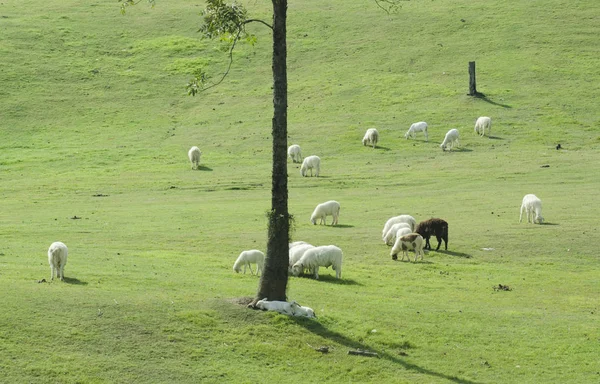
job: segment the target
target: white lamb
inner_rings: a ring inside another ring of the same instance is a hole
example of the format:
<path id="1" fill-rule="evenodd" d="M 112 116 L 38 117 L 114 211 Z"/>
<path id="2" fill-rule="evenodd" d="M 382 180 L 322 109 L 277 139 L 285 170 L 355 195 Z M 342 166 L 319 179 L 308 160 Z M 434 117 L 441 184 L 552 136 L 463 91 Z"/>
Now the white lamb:
<path id="1" fill-rule="evenodd" d="M 412 124 L 407 132 L 406 131 L 405 138 L 407 139 L 410 137 L 414 139 L 416 138 L 416 133 L 419 132 L 423 132 L 425 137 L 426 141 L 428 141 L 428 134 L 427 130 L 428 126 L 426 122 L 418 122 Z"/>
<path id="2" fill-rule="evenodd" d="M 416 226 L 416 221 L 413 216 L 407 215 L 399 215 L 388 219 L 384 226 L 382 233 L 382 239 L 383 239 L 391 227 L 392 226 L 397 223 L 407 223 L 411 226 L 411 231 L 414 231 Z"/>
<path id="3" fill-rule="evenodd" d="M 303 177 L 307 176 L 307 172 L 309 169 L 312 177 L 313 175 L 313 168 L 315 172 L 314 176 L 318 177 L 319 176 L 320 166 L 320 159 L 318 156 L 312 155 L 314 156 L 309 156 L 305 158 L 301 166 L 300 172 Z"/>
<path id="4" fill-rule="evenodd" d="M 375 148 L 378 142 L 379 136 L 377 129 L 373 128 L 369 128 L 366 132 L 362 140 L 363 145 L 365 146 L 370 145 L 374 148 Z"/>
<path id="5" fill-rule="evenodd" d="M 244 275 L 246 272 L 246 268 L 248 267 L 253 275 L 254 273 L 252 269 L 251 262 L 257 264 L 257 276 L 263 268 L 265 255 L 264 253 L 258 250 L 249 250 L 241 252 L 241 253 L 235 262 L 233 266 L 233 270 L 238 274 L 241 270 L 242 264 L 244 268 Z"/>
<path id="6" fill-rule="evenodd" d="M 201 151 L 200 150 L 197 146 L 192 146 L 188 153 L 188 157 L 192 165 L 192 169 L 198 169 L 201 155 Z"/>
<path id="7" fill-rule="evenodd" d="M 279 313 L 292 316 L 294 313 L 292 303 L 284 301 L 269 301 L 265 298 L 260 300 L 256 303 L 256 307 L 263 310 L 280 312 Z"/>
<path id="8" fill-rule="evenodd" d="M 387 245 L 393 245 L 398 235 L 398 233 L 401 229 L 405 229 L 409 231 L 402 234 L 410 233 L 414 232 L 409 223 L 396 223 L 391 227 L 383 238 L 384 243 Z"/>
<path id="9" fill-rule="evenodd" d="M 293 301 L 291 302 L 293 314 L 295 316 L 312 318 L 316 318 L 316 316 L 313 309 L 309 307 L 304 306 L 300 306 L 297 302 Z"/>
<path id="10" fill-rule="evenodd" d="M 320 219 L 319 224 L 323 224 L 326 225 L 326 216 L 333 216 L 332 226 L 338 224 L 338 221 L 340 209 L 340 204 L 336 201 L 332 200 L 324 203 L 318 204 L 311 216 L 310 221 L 313 225 L 317 225 L 317 219 Z"/>
<path id="11" fill-rule="evenodd" d="M 294 163 L 298 163 L 302 162 L 302 160 L 301 149 L 299 145 L 294 144 L 289 147 L 287 151 L 288 156 L 291 158 Z"/>
<path id="12" fill-rule="evenodd" d="M 307 242 L 303 241 L 294 241 L 296 242 L 289 243 L 289 248 L 290 250 L 295 247 L 299 245 L 305 244 L 309 244 Z"/>
<path id="13" fill-rule="evenodd" d="M 441 144 L 440 146 L 443 150 L 444 151 L 447 149 L 451 150 L 454 146 L 454 145 L 458 146 L 460 145 L 458 140 L 459 138 L 459 131 L 456 129 L 450 129 L 446 134 L 444 140 Z"/>
<path id="14" fill-rule="evenodd" d="M 415 257 L 414 261 L 416 262 L 419 255 L 421 255 L 421 260 L 423 260 L 423 255 L 424 253 L 423 248 L 424 244 L 423 237 L 416 233 L 410 233 L 397 238 L 395 243 L 392 249 L 390 254 L 393 260 L 397 260 L 397 254 L 401 251 L 403 252 L 402 261 L 406 255 L 407 261 L 411 261 L 408 255 L 408 250 L 415 250 Z"/>
<path id="15" fill-rule="evenodd" d="M 64 268 L 67 262 L 68 250 L 65 244 L 61 242 L 53 242 L 48 250 L 48 259 L 51 271 L 51 280 L 54 280 L 55 275 L 62 281 L 64 281 Z"/>
<path id="16" fill-rule="evenodd" d="M 542 205 L 541 200 L 533 194 L 528 194 L 524 196 L 520 210 L 520 217 L 519 222 L 522 222 L 522 215 L 525 210 L 528 224 L 530 222 L 534 224 L 536 221 L 541 225 L 545 219 L 541 216 Z"/>
<path id="17" fill-rule="evenodd" d="M 488 137 L 491 133 L 491 128 L 492 122 L 490 117 L 482 116 L 477 119 L 475 124 L 474 131 L 482 136 L 484 136 L 486 128 L 488 131 Z"/>
<path id="18" fill-rule="evenodd" d="M 327 246 L 321 246 L 310 249 L 308 249 L 300 259 L 293 265 L 292 270 L 293 275 L 297 276 L 305 270 L 303 269 L 310 269 L 314 275 L 315 279 L 318 279 L 318 275 L 319 267 L 327 267 L 332 266 L 332 269 L 336 271 L 336 278 L 341 278 L 342 266 L 342 260 L 343 254 L 341 249 L 332 245 Z"/>
<path id="19" fill-rule="evenodd" d="M 289 264 L 288 271 L 291 275 L 293 265 L 301 259 L 301 258 L 308 249 L 315 248 L 313 245 L 306 243 L 305 244 L 301 244 L 289 249 Z"/>

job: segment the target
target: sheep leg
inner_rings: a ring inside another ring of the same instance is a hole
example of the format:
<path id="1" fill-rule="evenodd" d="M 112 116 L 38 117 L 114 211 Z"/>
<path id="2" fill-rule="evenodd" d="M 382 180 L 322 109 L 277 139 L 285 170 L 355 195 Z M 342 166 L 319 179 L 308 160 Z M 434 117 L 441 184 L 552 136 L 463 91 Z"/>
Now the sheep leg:
<path id="1" fill-rule="evenodd" d="M 254 273 L 252 267 L 250 263 L 247 264 L 249 269 L 250 269 L 251 274 L 254 275 Z"/>
<path id="2" fill-rule="evenodd" d="M 317 281 L 319 277 L 318 278 L 318 274 L 319 266 L 316 266 L 314 269 L 314 277 Z"/>
<path id="3" fill-rule="evenodd" d="M 51 267 L 51 280 L 54 280 L 55 270 L 54 266 L 53 265 L 49 266 Z"/>

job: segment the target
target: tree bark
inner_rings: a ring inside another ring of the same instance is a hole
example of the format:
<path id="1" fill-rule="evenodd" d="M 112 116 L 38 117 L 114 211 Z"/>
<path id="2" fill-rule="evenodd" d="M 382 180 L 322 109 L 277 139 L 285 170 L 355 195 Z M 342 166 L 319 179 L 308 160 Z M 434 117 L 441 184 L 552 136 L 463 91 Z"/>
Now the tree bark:
<path id="1" fill-rule="evenodd" d="M 264 266 L 259 285 L 259 289 L 255 301 L 250 305 L 254 305 L 257 300 L 263 299 L 287 301 L 286 292 L 288 277 L 289 251 L 289 231 L 290 219 L 288 210 L 287 167 L 287 69 L 286 24 L 287 0 L 272 0 L 273 6 L 273 54 L 272 67 L 274 87 L 273 94 L 274 116 L 272 120 L 273 153 L 272 182 L 272 199 L 268 233 L 267 252 Z"/>
<path id="2" fill-rule="evenodd" d="M 476 72 L 475 63 L 476 62 L 473 61 L 469 62 L 469 95 L 472 96 L 477 96 L 478 94 L 476 87 Z"/>

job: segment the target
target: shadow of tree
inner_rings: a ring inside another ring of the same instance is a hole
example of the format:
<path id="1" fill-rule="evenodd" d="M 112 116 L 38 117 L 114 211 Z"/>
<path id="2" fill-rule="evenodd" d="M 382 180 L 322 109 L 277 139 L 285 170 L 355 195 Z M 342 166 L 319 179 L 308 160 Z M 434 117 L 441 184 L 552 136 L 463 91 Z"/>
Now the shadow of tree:
<path id="1" fill-rule="evenodd" d="M 353 225 L 343 224 L 335 224 L 337 225 L 331 227 L 336 228 L 354 228 L 354 226 Z"/>
<path id="2" fill-rule="evenodd" d="M 296 278 L 304 278 L 314 280 L 318 282 L 325 282 L 333 284 L 342 285 L 355 285 L 362 286 L 363 284 L 352 279 L 341 278 L 341 279 L 336 278 L 335 275 L 322 275 L 320 271 L 324 268 L 320 268 L 319 280 L 315 280 L 312 274 L 301 274 Z"/>
<path id="3" fill-rule="evenodd" d="M 64 277 L 64 282 L 68 284 L 79 285 L 87 285 L 88 283 L 84 281 L 82 281 L 76 278 L 68 277 Z"/>
<path id="4" fill-rule="evenodd" d="M 512 106 L 509 105 L 496 102 L 488 98 L 485 94 L 479 93 L 476 94 L 478 95 L 475 95 L 476 98 L 484 101 L 490 104 L 504 108 L 508 109 L 512 109 Z"/>
<path id="5" fill-rule="evenodd" d="M 291 317 L 292 321 L 309 331 L 323 338 L 352 349 L 357 349 L 369 351 L 377 353 L 379 357 L 401 366 L 405 369 L 410 371 L 460 384 L 476 384 L 476 382 L 437 372 L 408 362 L 390 353 L 378 350 L 370 345 L 353 340 L 338 332 L 332 331 L 317 321 L 309 319 L 295 317 Z"/>

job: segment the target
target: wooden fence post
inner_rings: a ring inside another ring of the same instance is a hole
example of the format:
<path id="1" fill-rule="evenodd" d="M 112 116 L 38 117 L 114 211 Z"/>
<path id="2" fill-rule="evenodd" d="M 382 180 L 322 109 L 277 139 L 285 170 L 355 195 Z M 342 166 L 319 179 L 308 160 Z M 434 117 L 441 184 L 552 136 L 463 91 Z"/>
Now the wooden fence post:
<path id="1" fill-rule="evenodd" d="M 475 63 L 476 62 L 473 61 L 469 62 L 469 95 L 472 96 L 478 96 L 478 93 L 476 87 L 476 74 Z"/>

